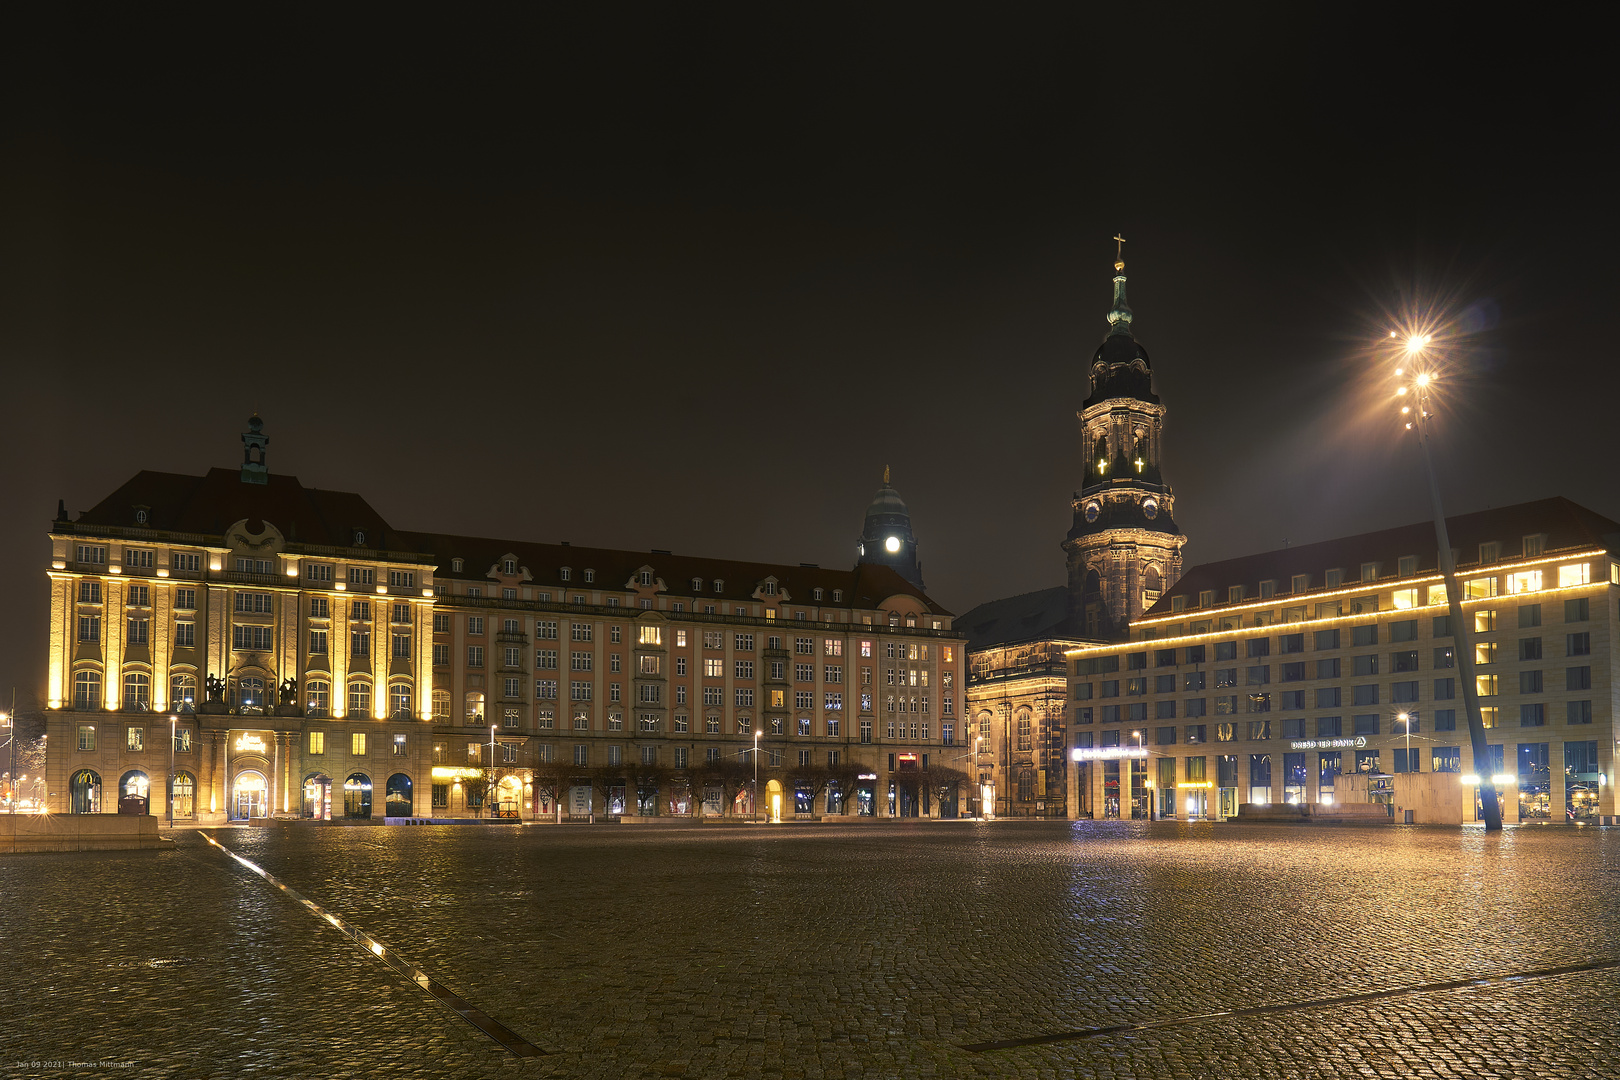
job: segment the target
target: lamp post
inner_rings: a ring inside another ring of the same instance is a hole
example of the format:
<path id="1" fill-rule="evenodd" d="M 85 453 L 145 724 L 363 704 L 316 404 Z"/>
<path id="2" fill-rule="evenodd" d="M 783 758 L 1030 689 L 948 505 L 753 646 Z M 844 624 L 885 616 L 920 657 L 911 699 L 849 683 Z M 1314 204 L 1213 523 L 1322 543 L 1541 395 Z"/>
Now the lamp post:
<path id="1" fill-rule="evenodd" d="M 755 777 L 753 785 L 752 798 L 755 808 L 756 821 L 759 815 L 758 790 L 758 781 L 759 759 L 760 739 L 762 732 L 757 726 L 754 733 L 754 748 L 753 752 Z"/>
<path id="2" fill-rule="evenodd" d="M 496 766 L 495 745 L 496 725 L 492 723 L 491 727 L 489 780 L 487 786 L 485 798 L 490 817 L 495 818 L 495 799 Z"/>
<path id="3" fill-rule="evenodd" d="M 13 689 L 13 699 L 11 712 L 6 714 L 0 714 L 0 720 L 5 720 L 8 731 L 8 741 L 10 748 L 10 762 L 6 776 L 10 786 L 9 812 L 15 814 L 19 787 L 16 777 L 15 762 L 16 741 L 15 722 L 15 689 Z"/>
<path id="4" fill-rule="evenodd" d="M 1448 533 L 1440 490 L 1429 446 L 1432 416 L 1429 405 L 1435 377 L 1427 362 L 1432 338 L 1426 334 L 1415 334 L 1405 341 L 1406 364 L 1411 368 L 1411 387 L 1402 385 L 1397 391 L 1397 396 L 1415 398 L 1415 404 L 1400 407 L 1408 429 L 1415 429 L 1427 476 L 1433 505 L 1439 564 L 1444 580 L 1475 768 L 1480 778 L 1479 793 L 1486 832 L 1502 829 L 1502 817 L 1495 779 L 1482 770 L 1489 754 L 1474 674 L 1472 645 L 1468 627 L 1464 621 L 1460 589 Z M 1397 377 L 1404 375 L 1406 368 L 1397 368 Z"/>
<path id="5" fill-rule="evenodd" d="M 170 764 L 168 775 L 167 795 L 166 799 L 167 808 L 168 828 L 173 829 L 173 809 L 175 766 L 175 741 L 177 729 L 177 716 L 171 714 Z"/>

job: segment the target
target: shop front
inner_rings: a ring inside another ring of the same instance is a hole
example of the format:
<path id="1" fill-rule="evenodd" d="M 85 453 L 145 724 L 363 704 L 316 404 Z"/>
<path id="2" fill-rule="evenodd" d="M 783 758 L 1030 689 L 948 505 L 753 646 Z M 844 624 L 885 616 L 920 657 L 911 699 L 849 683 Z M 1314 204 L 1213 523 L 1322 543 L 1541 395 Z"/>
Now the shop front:
<path id="1" fill-rule="evenodd" d="M 279 748 L 274 731 L 234 731 L 228 733 L 228 741 L 226 814 L 229 821 L 248 822 L 269 817 L 273 810 L 275 794 L 274 785 Z"/>

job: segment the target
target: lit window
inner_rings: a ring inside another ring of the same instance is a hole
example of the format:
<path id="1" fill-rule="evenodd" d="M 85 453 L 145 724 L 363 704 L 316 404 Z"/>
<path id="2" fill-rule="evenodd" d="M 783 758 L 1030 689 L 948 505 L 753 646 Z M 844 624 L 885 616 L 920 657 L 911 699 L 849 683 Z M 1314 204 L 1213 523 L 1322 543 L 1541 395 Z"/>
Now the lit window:
<path id="1" fill-rule="evenodd" d="M 1418 590 L 1414 588 L 1393 590 L 1393 604 L 1396 609 L 1408 609 L 1418 605 Z"/>
<path id="2" fill-rule="evenodd" d="M 1590 562 L 1558 567 L 1558 579 L 1559 587 L 1567 587 L 1588 584 L 1590 580 Z"/>
<path id="3" fill-rule="evenodd" d="M 1542 573 L 1541 569 L 1536 569 L 1515 573 L 1508 575 L 1508 590 L 1510 594 L 1516 594 L 1542 590 Z"/>
<path id="4" fill-rule="evenodd" d="M 355 732 L 351 734 L 351 756 L 361 757 L 366 755 L 367 751 L 367 734 L 364 732 Z"/>

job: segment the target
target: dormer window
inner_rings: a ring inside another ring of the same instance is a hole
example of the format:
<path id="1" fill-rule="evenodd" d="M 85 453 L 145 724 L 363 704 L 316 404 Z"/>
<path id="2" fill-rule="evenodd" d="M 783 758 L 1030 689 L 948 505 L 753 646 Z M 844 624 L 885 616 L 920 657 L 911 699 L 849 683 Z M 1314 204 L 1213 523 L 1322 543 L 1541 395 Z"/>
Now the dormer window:
<path id="1" fill-rule="evenodd" d="M 713 582 L 713 591 L 718 594 L 723 592 L 724 588 L 724 584 L 722 579 L 715 579 Z"/>
<path id="2" fill-rule="evenodd" d="M 595 576 L 594 569 L 587 568 L 584 572 L 584 581 L 588 583 L 594 582 Z"/>
<path id="3" fill-rule="evenodd" d="M 833 603 L 842 603 L 842 590 L 835 589 L 833 592 Z"/>
<path id="4" fill-rule="evenodd" d="M 643 586 L 651 586 L 653 583 L 653 573 L 649 570 L 642 570 L 639 575 L 639 584 Z"/>
<path id="5" fill-rule="evenodd" d="M 1244 600 L 1244 586 L 1240 585 L 1234 585 L 1229 587 L 1228 594 L 1228 603 L 1236 603 Z"/>
<path id="6" fill-rule="evenodd" d="M 1500 541 L 1490 541 L 1479 544 L 1479 563 L 1491 563 L 1500 560 Z"/>
<path id="7" fill-rule="evenodd" d="M 1324 581 L 1325 587 L 1331 588 L 1341 586 L 1343 582 L 1343 569 L 1335 568 L 1326 570 L 1324 574 Z"/>
<path id="8" fill-rule="evenodd" d="M 1205 608 L 1213 606 L 1215 602 L 1215 590 L 1202 590 L 1199 594 L 1199 606 Z"/>
<path id="9" fill-rule="evenodd" d="M 1361 564 L 1361 575 L 1360 580 L 1365 583 L 1368 582 L 1373 582 L 1377 580 L 1381 569 L 1381 564 L 1374 562 L 1370 562 Z"/>
<path id="10" fill-rule="evenodd" d="M 817 587 L 812 590 L 812 598 L 816 601 L 822 601 L 824 593 L 822 588 Z"/>
<path id="11" fill-rule="evenodd" d="M 1402 556 L 1398 562 L 1398 572 L 1399 576 L 1410 576 L 1418 573 L 1418 558 L 1415 556 Z"/>
<path id="12" fill-rule="evenodd" d="M 1310 587 L 1310 576 L 1307 574 L 1298 574 L 1292 576 L 1291 587 L 1293 593 L 1298 594 L 1308 591 Z"/>
<path id="13" fill-rule="evenodd" d="M 1543 554 L 1545 538 L 1543 534 L 1536 534 L 1522 537 L 1522 551 L 1524 557 L 1536 557 Z"/>
<path id="14" fill-rule="evenodd" d="M 1171 611 L 1178 612 L 1185 610 L 1187 597 L 1184 595 L 1176 595 L 1171 598 Z"/>
<path id="15" fill-rule="evenodd" d="M 1269 599 L 1275 595 L 1276 587 L 1276 582 L 1273 580 L 1267 580 L 1259 583 L 1259 597 L 1262 599 Z"/>
<path id="16" fill-rule="evenodd" d="M 464 568 L 464 560 L 460 558 L 455 558 L 451 560 L 451 571 L 457 573 L 463 572 Z"/>
<path id="17" fill-rule="evenodd" d="M 701 592 L 703 587 L 703 579 L 696 577 L 692 578 L 692 590 L 695 594 Z"/>
<path id="18" fill-rule="evenodd" d="M 571 567 L 564 567 L 560 569 L 560 579 L 563 581 L 567 581 L 571 580 Z"/>
<path id="19" fill-rule="evenodd" d="M 511 559 L 505 559 L 502 564 L 502 573 L 507 576 L 514 576 L 517 572 L 517 566 L 515 560 Z"/>
<path id="20" fill-rule="evenodd" d="M 772 581 L 763 582 L 762 590 L 765 595 L 776 595 L 776 583 Z"/>

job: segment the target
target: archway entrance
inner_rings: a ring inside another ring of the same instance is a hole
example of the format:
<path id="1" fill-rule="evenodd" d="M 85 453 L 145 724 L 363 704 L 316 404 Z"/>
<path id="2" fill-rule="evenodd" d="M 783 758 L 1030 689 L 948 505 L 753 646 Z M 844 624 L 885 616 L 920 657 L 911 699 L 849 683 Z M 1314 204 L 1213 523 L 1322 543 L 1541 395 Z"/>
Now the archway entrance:
<path id="1" fill-rule="evenodd" d="M 410 777 L 400 772 L 389 776 L 385 793 L 385 814 L 389 817 L 410 817 L 413 812 L 412 782 Z"/>
<path id="2" fill-rule="evenodd" d="M 371 805 L 372 783 L 369 777 L 363 774 L 357 773 L 350 775 L 344 783 L 345 806 L 345 818 L 369 818 L 371 814 Z"/>
<path id="3" fill-rule="evenodd" d="M 76 772 L 70 782 L 70 813 L 100 813 L 101 779 L 97 773 L 92 770 L 84 769 Z"/>
<path id="4" fill-rule="evenodd" d="M 144 815 L 149 812 L 149 778 L 145 772 L 138 770 L 132 770 L 125 773 L 120 779 L 118 813 L 123 814 Z"/>
<path id="5" fill-rule="evenodd" d="M 234 785 L 234 796 L 231 806 L 231 820 L 247 820 L 266 817 L 268 812 L 268 785 L 265 777 L 258 772 L 245 771 L 237 775 Z"/>
<path id="6" fill-rule="evenodd" d="M 770 779 L 767 784 L 767 806 L 769 810 L 769 820 L 774 823 L 780 823 L 782 819 L 782 812 L 783 790 L 781 783 L 776 779 Z"/>
<path id="7" fill-rule="evenodd" d="M 316 773 L 305 778 L 303 788 L 303 799 L 302 814 L 306 819 L 331 820 L 331 798 L 332 780 L 324 774 Z"/>

